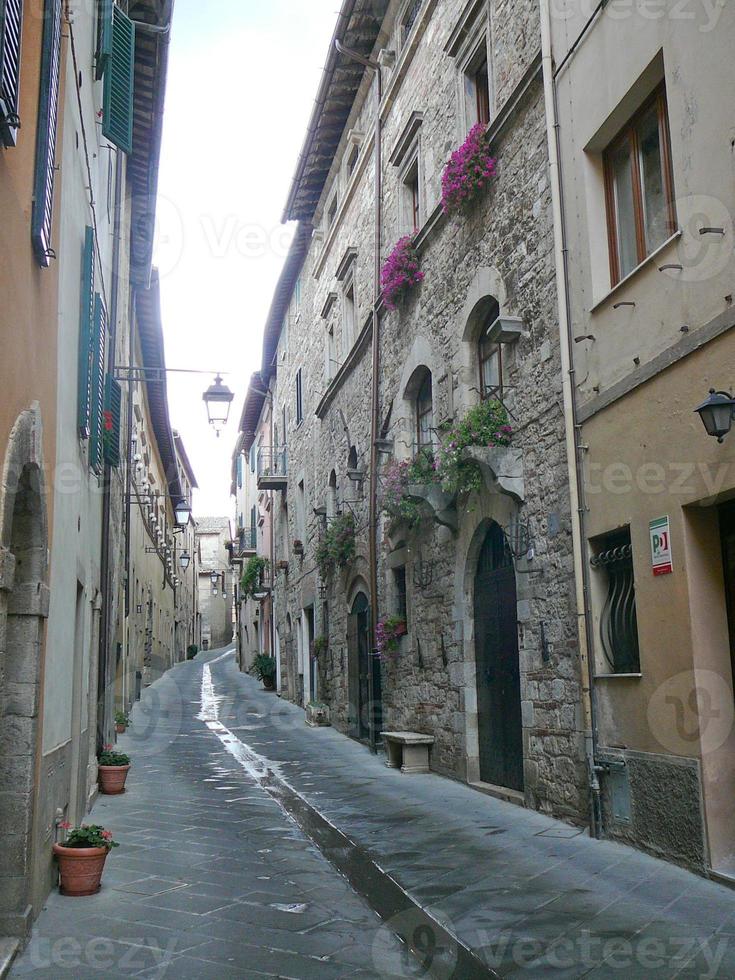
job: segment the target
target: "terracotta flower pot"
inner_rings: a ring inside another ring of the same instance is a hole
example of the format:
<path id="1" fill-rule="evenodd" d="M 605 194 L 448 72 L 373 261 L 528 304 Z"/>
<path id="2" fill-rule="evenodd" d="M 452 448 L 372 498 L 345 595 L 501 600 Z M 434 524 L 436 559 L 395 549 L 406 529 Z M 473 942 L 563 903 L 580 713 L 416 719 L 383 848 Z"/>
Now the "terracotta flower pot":
<path id="1" fill-rule="evenodd" d="M 122 724 L 116 724 L 115 729 L 117 734 L 124 734 L 128 727 Z"/>
<path id="2" fill-rule="evenodd" d="M 263 679 L 263 685 L 265 690 L 270 691 L 274 691 L 276 686 L 276 681 L 274 677 L 264 676 Z"/>
<path id="3" fill-rule="evenodd" d="M 106 859 L 109 852 L 109 848 L 72 848 L 57 844 L 53 844 L 53 851 L 58 860 L 60 872 L 60 891 L 62 895 L 79 897 L 95 895 L 100 889 L 102 876 Z"/>
<path id="4" fill-rule="evenodd" d="M 98 768 L 98 779 L 100 792 L 105 795 L 119 795 L 125 792 L 125 784 L 127 776 L 131 766 L 100 766 Z"/>

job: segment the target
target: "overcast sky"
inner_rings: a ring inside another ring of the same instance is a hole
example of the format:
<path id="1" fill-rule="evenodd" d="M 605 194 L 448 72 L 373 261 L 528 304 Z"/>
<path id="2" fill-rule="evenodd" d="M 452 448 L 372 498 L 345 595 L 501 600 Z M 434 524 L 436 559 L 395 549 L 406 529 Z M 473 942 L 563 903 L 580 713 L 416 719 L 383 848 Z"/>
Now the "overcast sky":
<path id="1" fill-rule="evenodd" d="M 195 516 L 233 514 L 229 495 L 231 458 L 248 378 L 260 367 L 262 329 L 294 227 L 279 223 L 336 21 L 340 0 L 215 0 L 176 0 L 171 48 L 161 170 L 156 260 L 161 272 L 163 317 L 168 367 L 228 371 L 225 381 L 236 394 L 228 428 L 218 441 L 208 425 L 201 395 L 213 379 L 196 375 L 169 375 L 169 395 L 172 425 L 181 432 L 201 489 L 195 497 Z"/>

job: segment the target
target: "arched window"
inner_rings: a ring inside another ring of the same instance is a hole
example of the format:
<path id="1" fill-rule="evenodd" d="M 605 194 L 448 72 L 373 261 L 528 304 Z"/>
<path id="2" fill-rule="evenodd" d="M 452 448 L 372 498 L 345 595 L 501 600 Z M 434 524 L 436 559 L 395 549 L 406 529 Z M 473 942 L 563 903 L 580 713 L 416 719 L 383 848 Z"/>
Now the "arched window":
<path id="1" fill-rule="evenodd" d="M 417 452 L 432 446 L 433 407 L 432 394 L 432 376 L 430 371 L 426 370 L 421 378 L 416 397 L 416 432 Z"/>
<path id="2" fill-rule="evenodd" d="M 502 348 L 500 344 L 491 339 L 491 330 L 500 315 L 499 307 L 497 301 L 493 300 L 487 310 L 483 319 L 478 342 L 478 351 L 480 392 L 482 400 L 495 397 L 502 397 L 503 388 L 502 365 Z"/>
<path id="3" fill-rule="evenodd" d="M 332 470 L 330 474 L 327 499 L 327 515 L 330 519 L 337 516 L 337 480 L 336 471 Z"/>

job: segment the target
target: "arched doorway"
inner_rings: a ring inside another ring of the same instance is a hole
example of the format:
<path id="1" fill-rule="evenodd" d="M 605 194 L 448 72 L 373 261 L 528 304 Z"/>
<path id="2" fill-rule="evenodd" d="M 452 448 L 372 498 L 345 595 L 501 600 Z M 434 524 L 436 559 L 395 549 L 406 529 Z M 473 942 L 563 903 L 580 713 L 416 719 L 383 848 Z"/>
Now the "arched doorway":
<path id="1" fill-rule="evenodd" d="M 0 774 L 0 795 L 4 799 L 7 822 L 3 828 L 6 845 L 0 852 L 0 878 L 4 883 L 6 899 L 0 911 L 0 935 L 23 935 L 28 928 L 27 909 L 31 902 L 32 838 L 36 783 L 36 758 L 39 735 L 39 715 L 41 660 L 44 620 L 48 615 L 49 591 L 46 585 L 48 535 L 47 531 L 45 489 L 42 466 L 40 415 L 35 409 L 22 414 L 11 432 L 0 488 L 0 720 L 0 758 L 13 761 Z"/>
<path id="2" fill-rule="evenodd" d="M 479 558 L 474 584 L 474 613 L 480 781 L 518 791 L 523 791 L 523 753 L 517 615 L 517 598 L 514 565 L 503 530 L 496 522 L 488 530 Z"/>
<path id="3" fill-rule="evenodd" d="M 348 672 L 349 694 L 349 735 L 362 741 L 370 737 L 370 712 L 374 712 L 376 726 L 380 724 L 379 711 L 379 691 L 377 698 L 371 695 L 371 682 L 370 659 L 371 655 L 370 634 L 370 610 L 369 601 L 365 593 L 360 590 L 354 599 L 348 619 Z M 379 664 L 375 664 L 376 669 L 379 685 Z"/>

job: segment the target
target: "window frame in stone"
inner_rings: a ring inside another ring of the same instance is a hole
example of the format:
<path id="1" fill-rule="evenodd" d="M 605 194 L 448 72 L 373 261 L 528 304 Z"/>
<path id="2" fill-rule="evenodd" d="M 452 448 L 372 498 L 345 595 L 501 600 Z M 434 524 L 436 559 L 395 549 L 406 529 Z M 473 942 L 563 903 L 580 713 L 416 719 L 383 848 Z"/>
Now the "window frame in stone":
<path id="1" fill-rule="evenodd" d="M 407 234 L 416 234 L 423 225 L 423 197 L 421 185 L 421 170 L 420 149 L 417 143 L 402 171 L 400 179 L 401 189 L 402 224 Z"/>
<path id="2" fill-rule="evenodd" d="M 403 50 L 411 37 L 418 22 L 424 5 L 424 0 L 407 0 L 402 9 L 398 18 L 398 34 L 397 39 L 399 51 Z"/>
<path id="3" fill-rule="evenodd" d="M 477 351 L 479 374 L 479 386 L 481 402 L 493 398 L 498 398 L 502 400 L 504 387 L 503 382 L 503 359 L 502 342 L 491 340 L 491 334 L 493 326 L 497 321 L 500 314 L 499 307 L 496 301 L 484 322 L 477 341 Z M 486 378 L 486 366 L 495 358 L 497 358 L 497 373 L 498 383 L 493 386 L 488 384 Z"/>
<path id="4" fill-rule="evenodd" d="M 336 189 L 329 201 L 325 211 L 325 219 L 326 231 L 328 232 L 334 227 L 339 210 L 339 193 Z"/>
<path id="5" fill-rule="evenodd" d="M 357 289 L 354 271 L 350 270 L 344 279 L 342 290 L 342 318 L 343 360 L 352 348 L 357 338 L 358 309 L 357 302 Z"/>
<path id="6" fill-rule="evenodd" d="M 493 72 L 491 31 L 490 26 L 489 5 L 485 3 L 475 4 L 475 11 L 470 10 L 465 21 L 458 24 L 445 50 L 455 61 L 457 70 L 459 103 L 460 137 L 464 136 L 478 121 L 486 125 L 493 119 L 495 90 Z M 487 120 L 482 119 L 478 89 L 478 73 L 483 66 L 487 67 L 486 77 L 487 81 L 486 108 Z"/>
<path id="7" fill-rule="evenodd" d="M 407 571 L 405 565 L 401 565 L 391 569 L 393 582 L 394 606 L 394 611 L 396 616 L 403 618 L 408 626 L 408 604 L 407 581 Z"/>
<path id="8" fill-rule="evenodd" d="M 677 230 L 677 220 L 666 85 L 662 82 L 631 117 L 602 152 L 604 179 L 611 286 L 615 286 L 634 271 Z M 648 241 L 646 236 L 651 227 L 647 224 L 641 145 L 641 127 L 654 108 L 657 121 L 659 172 L 665 204 L 665 224 L 658 241 Z M 622 226 L 615 170 L 615 159 L 627 147 L 628 151 L 632 212 L 626 219 L 633 222 L 633 228 Z M 632 231 L 635 250 L 635 261 L 628 267 L 623 267 L 621 231 Z"/>
<path id="9" fill-rule="evenodd" d="M 640 646 L 638 631 L 634 562 L 630 526 L 626 525 L 591 541 L 593 553 L 590 562 L 598 578 L 599 622 L 598 637 L 605 663 L 611 675 L 637 675 L 641 673 Z"/>
<path id="10" fill-rule="evenodd" d="M 431 449 L 433 445 L 433 379 L 431 371 L 427 368 L 422 372 L 414 400 L 416 447 L 416 454 Z M 424 425 L 427 419 L 429 425 Z"/>
<path id="11" fill-rule="evenodd" d="M 296 415 L 296 426 L 299 427 L 302 423 L 304 419 L 303 400 L 303 379 L 302 370 L 300 367 L 295 374 L 295 393 Z"/>

